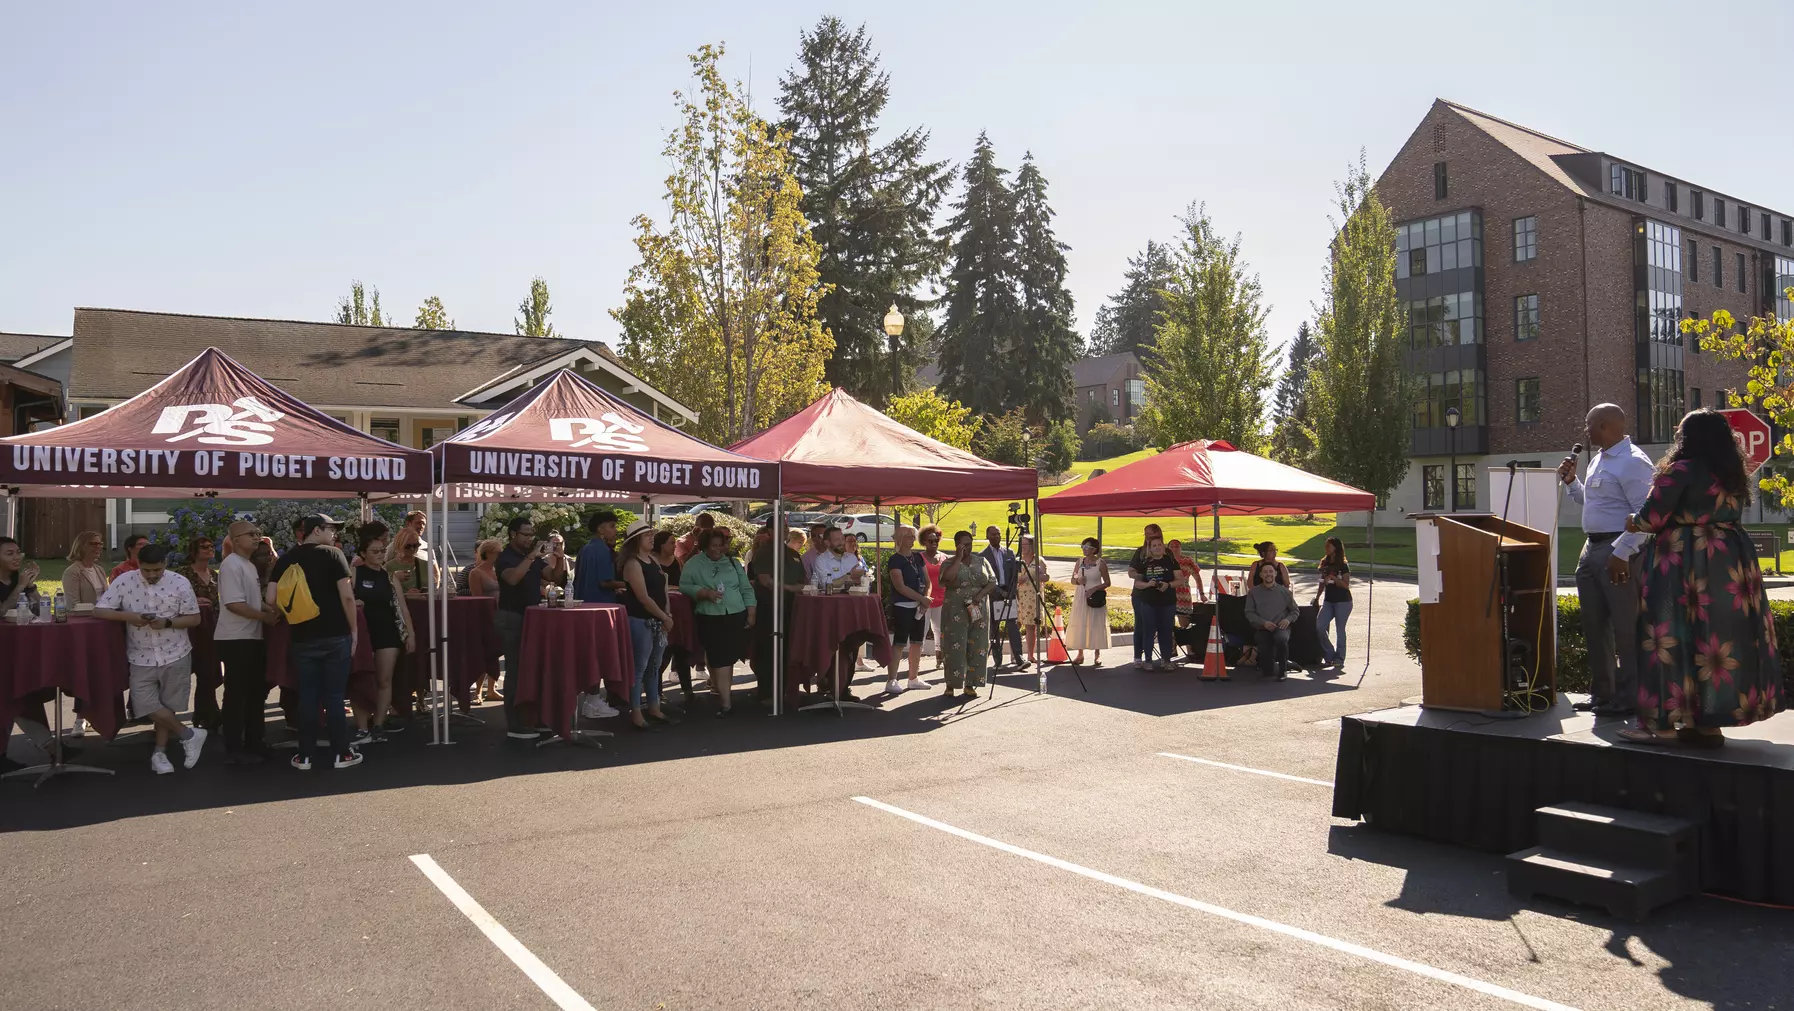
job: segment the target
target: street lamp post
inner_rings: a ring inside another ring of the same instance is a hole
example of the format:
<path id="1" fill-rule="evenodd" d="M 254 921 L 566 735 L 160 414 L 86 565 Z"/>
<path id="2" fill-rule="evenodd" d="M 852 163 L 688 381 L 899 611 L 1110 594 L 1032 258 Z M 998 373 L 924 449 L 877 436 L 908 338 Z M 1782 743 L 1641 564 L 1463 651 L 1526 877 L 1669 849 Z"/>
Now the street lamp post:
<path id="1" fill-rule="evenodd" d="M 1448 474 L 1450 511 L 1455 512 L 1458 507 L 1456 468 L 1456 434 L 1462 417 L 1457 407 L 1449 407 L 1445 413 L 1445 422 L 1450 434 L 1450 466 Z"/>
<path id="2" fill-rule="evenodd" d="M 893 399 L 900 394 L 902 389 L 899 353 L 899 341 L 905 325 L 905 319 L 893 301 L 883 320 L 883 328 L 888 338 L 891 361 L 892 390 L 890 395 Z"/>

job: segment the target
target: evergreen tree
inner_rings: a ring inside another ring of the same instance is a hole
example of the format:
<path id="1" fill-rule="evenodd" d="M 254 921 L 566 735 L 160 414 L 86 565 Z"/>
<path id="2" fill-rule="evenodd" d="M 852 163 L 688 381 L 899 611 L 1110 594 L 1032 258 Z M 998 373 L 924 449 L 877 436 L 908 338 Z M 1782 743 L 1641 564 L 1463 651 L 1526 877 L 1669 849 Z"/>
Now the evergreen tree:
<path id="1" fill-rule="evenodd" d="M 1382 496 L 1399 484 L 1409 467 L 1412 383 L 1404 364 L 1404 322 L 1395 287 L 1395 230 L 1387 208 L 1377 194 L 1362 152 L 1357 165 L 1349 167 L 1346 181 L 1336 185 L 1340 220 L 1329 248 L 1326 297 L 1317 322 L 1319 354 L 1310 371 L 1307 430 L 1314 442 L 1314 462 L 1322 474 Z"/>
<path id="2" fill-rule="evenodd" d="M 359 280 L 353 280 L 350 294 L 339 300 L 335 320 L 339 324 L 371 326 L 387 326 L 390 321 L 383 316 L 380 301 L 380 294 L 377 287 L 366 286 Z"/>
<path id="3" fill-rule="evenodd" d="M 881 69 L 864 26 L 850 32 L 839 18 L 825 15 L 812 30 L 801 33 L 798 64 L 782 77 L 780 103 L 796 175 L 803 192 L 802 209 L 822 254 L 817 268 L 827 289 L 818 311 L 835 342 L 836 352 L 827 365 L 827 380 L 865 401 L 882 401 L 894 394 L 889 344 L 881 324 L 887 308 L 895 303 L 908 320 L 899 348 L 899 372 L 907 378 L 930 338 L 932 326 L 916 289 L 940 272 L 945 247 L 930 229 L 952 175 L 945 162 L 926 160 L 927 132 L 912 128 L 875 147 L 878 120 L 889 98 L 889 76 Z"/>
<path id="4" fill-rule="evenodd" d="M 1256 452 L 1264 440 L 1265 396 L 1273 382 L 1261 285 L 1256 275 L 1248 275 L 1240 253 L 1241 239 L 1222 240 L 1202 206 L 1193 205 L 1181 219 L 1185 234 L 1173 257 L 1175 271 L 1165 291 L 1165 308 L 1155 336 L 1155 352 L 1143 363 L 1147 401 L 1140 420 L 1158 444 L 1167 445 L 1198 438 L 1224 439 L 1243 450 Z"/>
<path id="5" fill-rule="evenodd" d="M 1319 352 L 1319 346 L 1305 320 L 1287 349 L 1287 362 L 1283 373 L 1279 379 L 1273 401 L 1273 429 L 1271 455 L 1275 459 L 1298 466 L 1303 465 L 1312 449 L 1312 443 L 1306 430 L 1309 418 L 1308 403 L 1308 383 L 1310 371 Z"/>
<path id="6" fill-rule="evenodd" d="M 413 328 L 431 330 L 456 330 L 455 321 L 449 317 L 439 296 L 429 296 L 418 308 Z"/>
<path id="7" fill-rule="evenodd" d="M 1015 180 L 1017 280 L 1020 309 L 1010 369 L 1006 370 L 1011 385 L 1007 402 L 1022 407 L 1031 425 L 1042 425 L 1070 417 L 1073 392 L 1071 366 L 1082 344 L 1073 327 L 1073 297 L 1065 285 L 1067 246 L 1057 239 L 1051 224 L 1054 213 L 1047 200 L 1047 182 L 1029 152 Z"/>
<path id="8" fill-rule="evenodd" d="M 980 132 L 972 157 L 963 168 L 964 191 L 941 235 L 951 240 L 951 264 L 946 278 L 945 313 L 936 350 L 943 395 L 965 405 L 981 416 L 998 416 L 1008 411 L 1006 373 L 1013 363 L 1006 358 L 1019 309 L 1015 271 L 1015 202 L 986 133 Z"/>
<path id="9" fill-rule="evenodd" d="M 531 281 L 529 296 L 519 305 L 520 319 L 514 319 L 515 332 L 520 335 L 536 337 L 560 337 L 548 317 L 553 311 L 547 284 L 544 279 L 538 276 Z"/>
<path id="10" fill-rule="evenodd" d="M 1143 355 L 1150 353 L 1163 304 L 1163 291 L 1170 281 L 1173 267 L 1171 246 L 1150 240 L 1139 255 L 1129 259 L 1122 290 L 1111 296 L 1106 304 L 1098 309 L 1090 337 L 1090 354 L 1103 355 L 1130 351 Z"/>

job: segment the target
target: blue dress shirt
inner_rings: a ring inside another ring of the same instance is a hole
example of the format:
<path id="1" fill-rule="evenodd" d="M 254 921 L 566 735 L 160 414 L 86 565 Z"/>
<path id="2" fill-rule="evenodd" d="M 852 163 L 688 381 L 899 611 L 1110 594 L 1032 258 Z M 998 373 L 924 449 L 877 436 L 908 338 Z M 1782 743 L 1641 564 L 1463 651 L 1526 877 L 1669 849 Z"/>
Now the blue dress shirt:
<path id="1" fill-rule="evenodd" d="M 1655 463 L 1626 436 L 1616 443 L 1596 454 L 1583 480 L 1574 481 L 1564 488 L 1569 497 L 1583 506 L 1582 527 L 1586 533 L 1622 533 L 1614 541 L 1613 555 L 1628 560 L 1649 535 L 1624 533 L 1628 518 L 1641 509 L 1651 488 L 1655 469 Z"/>

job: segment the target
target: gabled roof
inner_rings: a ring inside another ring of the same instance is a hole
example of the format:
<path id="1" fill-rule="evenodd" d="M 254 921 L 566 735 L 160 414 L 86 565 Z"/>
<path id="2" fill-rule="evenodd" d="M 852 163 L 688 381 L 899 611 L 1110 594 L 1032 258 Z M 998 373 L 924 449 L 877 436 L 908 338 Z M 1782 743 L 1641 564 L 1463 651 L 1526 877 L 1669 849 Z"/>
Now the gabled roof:
<path id="1" fill-rule="evenodd" d="M 313 405 L 456 410 L 458 398 L 520 368 L 582 347 L 602 356 L 609 353 L 597 342 L 462 331 L 436 331 L 297 321 L 220 317 L 97 308 L 76 308 L 74 361 L 68 386 L 71 399 L 123 400 L 136 395 L 212 346 L 249 365 L 268 382 Z"/>
<path id="2" fill-rule="evenodd" d="M 604 345 L 573 342 L 576 346 L 555 351 L 536 360 L 518 366 L 478 388 L 456 398 L 457 402 L 473 406 L 482 406 L 510 399 L 546 377 L 564 368 L 576 368 L 584 362 L 625 382 L 624 394 L 642 393 L 690 422 L 697 422 L 698 415 L 682 404 L 637 377 Z"/>
<path id="3" fill-rule="evenodd" d="M 1109 383 L 1118 376 L 1124 375 L 1126 366 L 1133 365 L 1137 372 L 1139 365 L 1137 357 L 1131 350 L 1119 353 L 1081 358 L 1072 362 L 1072 377 L 1074 387 L 1083 387 Z"/>
<path id="4" fill-rule="evenodd" d="M 66 337 L 34 334 L 0 332 L 0 364 L 11 364 L 67 339 Z"/>
<path id="5" fill-rule="evenodd" d="M 1579 195 L 1600 195 L 1589 192 L 1556 161 L 1556 157 L 1596 153 L 1580 146 L 1441 98 L 1438 102 L 1450 109 L 1495 140 L 1516 153 L 1555 181 Z"/>

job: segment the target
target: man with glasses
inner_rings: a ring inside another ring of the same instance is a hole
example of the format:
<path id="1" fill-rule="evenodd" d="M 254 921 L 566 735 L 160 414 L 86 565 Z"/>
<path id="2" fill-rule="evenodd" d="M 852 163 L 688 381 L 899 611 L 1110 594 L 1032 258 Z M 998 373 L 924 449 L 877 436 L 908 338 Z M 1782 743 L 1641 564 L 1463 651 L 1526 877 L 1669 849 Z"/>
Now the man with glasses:
<path id="1" fill-rule="evenodd" d="M 280 621 L 280 611 L 265 604 L 258 571 L 250 559 L 263 534 L 251 521 L 237 521 L 227 529 L 232 550 L 218 567 L 217 584 L 219 610 L 214 637 L 218 657 L 224 668 L 223 732 L 226 764 L 259 764 L 265 760 L 263 736 L 265 722 L 263 711 L 267 695 L 264 627 Z"/>

